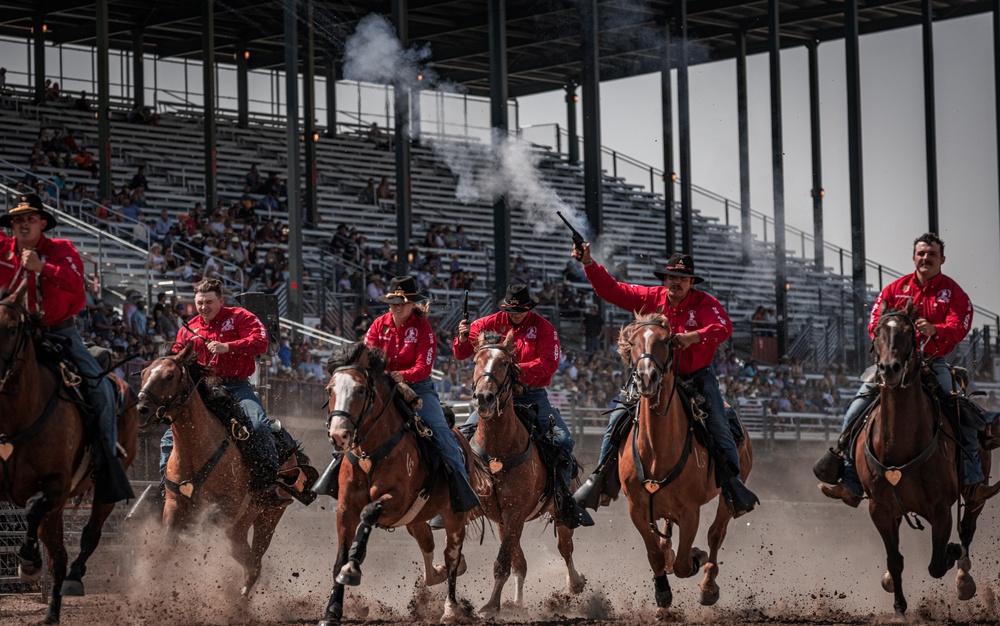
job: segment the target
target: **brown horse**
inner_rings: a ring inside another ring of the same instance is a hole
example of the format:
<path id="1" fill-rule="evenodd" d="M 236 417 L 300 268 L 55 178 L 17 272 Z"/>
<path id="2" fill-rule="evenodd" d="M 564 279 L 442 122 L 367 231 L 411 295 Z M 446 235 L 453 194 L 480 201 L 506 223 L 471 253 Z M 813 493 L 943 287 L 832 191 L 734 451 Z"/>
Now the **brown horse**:
<path id="1" fill-rule="evenodd" d="M 951 509 L 960 494 L 958 470 L 962 452 L 953 429 L 936 400 L 925 392 L 921 383 L 922 357 L 914 322 L 916 315 L 911 303 L 905 310 L 887 310 L 884 306 L 874 333 L 873 351 L 876 360 L 880 402 L 872 411 L 855 444 L 855 461 L 860 480 L 869 499 L 869 514 L 885 544 L 888 570 L 882 578 L 882 587 L 894 594 L 894 609 L 901 616 L 907 607 L 901 584 L 903 557 L 899 550 L 899 529 L 903 516 L 918 515 L 931 523 L 932 555 L 928 573 L 939 579 L 958 562 L 959 569 L 956 581 L 959 600 L 968 600 L 976 594 L 976 585 L 969 572 L 971 565 L 968 552 L 985 502 L 967 502 L 959 530 L 961 545 L 949 543 L 953 525 Z M 984 475 L 990 476 L 990 454 L 980 449 Z"/>
<path id="2" fill-rule="evenodd" d="M 519 385 L 518 379 L 519 369 L 512 355 L 512 333 L 505 338 L 489 331 L 481 335 L 474 360 L 473 406 L 481 418 L 473 441 L 482 474 L 489 477 L 479 492 L 483 511 L 497 525 L 501 544 L 494 566 L 494 587 L 489 601 L 480 610 L 484 613 L 496 613 L 500 610 L 502 590 L 513 569 L 515 581 L 514 601 L 519 606 L 523 605 L 523 589 L 527 565 L 520 541 L 525 522 L 534 519 L 547 512 L 554 516 L 553 498 L 545 493 L 548 472 L 536 447 L 532 444 L 529 433 L 515 413 L 513 398 Z M 571 594 L 581 593 L 586 579 L 578 573 L 573 562 L 573 530 L 562 524 L 557 524 L 558 548 L 567 565 L 567 584 Z"/>
<path id="3" fill-rule="evenodd" d="M 291 500 L 282 500 L 278 505 L 264 500 L 268 491 L 250 491 L 251 473 L 240 452 L 233 443 L 236 438 L 244 439 L 250 435 L 233 424 L 229 429 L 210 411 L 199 390 L 205 383 L 207 372 L 198 362 L 191 342 L 175 355 L 156 359 L 143 370 L 138 409 L 144 419 L 143 428 L 151 427 L 155 423 L 169 424 L 173 430 L 174 447 L 165 468 L 168 487 L 162 517 L 162 524 L 173 533 L 181 530 L 190 522 L 194 513 L 210 505 L 226 526 L 232 556 L 244 569 L 244 583 L 240 591 L 242 597 L 247 598 L 260 574 L 262 559 L 270 544 L 276 527 Z M 292 454 L 281 469 L 292 469 L 298 466 L 298 455 Z M 252 545 L 247 538 L 252 526 L 253 532 Z"/>
<path id="4" fill-rule="evenodd" d="M 59 375 L 38 363 L 35 342 L 39 334 L 38 319 L 27 313 L 26 284 L 25 280 L 14 293 L 0 301 L 0 499 L 26 508 L 27 532 L 18 551 L 20 578 L 30 582 L 37 581 L 43 572 L 38 538 L 47 550 L 52 581 L 51 594 L 44 624 L 59 623 L 63 595 L 83 595 L 82 579 L 86 571 L 86 562 L 98 545 L 104 524 L 115 505 L 92 501 L 90 517 L 82 532 L 80 553 L 67 574 L 67 553 L 64 543 L 63 513 L 68 499 L 84 494 L 91 486 L 91 456 L 76 393 L 67 386 L 84 384 L 69 371 Z M 138 416 L 132 405 L 118 415 L 118 442 L 124 452 L 123 464 L 127 468 L 136 457 Z M 111 377 L 121 396 L 131 401 L 127 385 L 116 377 Z"/>
<path id="5" fill-rule="evenodd" d="M 331 378 L 327 386 L 329 410 L 327 428 L 331 443 L 348 461 L 341 464 L 338 485 L 339 498 L 337 512 L 338 551 L 334 571 L 334 585 L 320 626 L 339 624 L 343 613 L 344 585 L 360 585 L 361 569 L 372 527 L 393 528 L 404 526 L 418 544 L 424 559 L 424 583 L 429 586 L 448 581 L 448 590 L 442 621 L 450 622 L 462 618 L 456 595 L 456 579 L 464 570 L 463 547 L 469 513 L 452 513 L 447 482 L 442 472 L 429 476 L 417 442 L 419 428 L 401 413 L 395 401 L 398 390 L 395 382 L 385 372 L 385 359 L 380 350 L 357 343 L 336 349 L 329 359 Z M 438 514 L 444 518 L 446 534 L 445 567 L 433 565 L 434 539 L 427 521 Z M 463 436 L 454 431 L 469 460 L 468 471 L 472 470 L 470 449 Z"/>
<path id="6" fill-rule="evenodd" d="M 695 575 L 701 568 L 704 572 L 700 600 L 703 605 L 713 605 L 719 598 L 719 588 L 715 580 L 718 574 L 718 553 L 725 537 L 731 516 L 721 496 L 708 535 L 710 554 L 692 546 L 698 529 L 701 507 L 720 494 L 714 475 L 712 456 L 693 436 L 693 426 L 678 396 L 673 369 L 673 350 L 668 320 L 663 314 L 638 315 L 635 321 L 623 329 L 619 338 L 619 354 L 631 370 L 631 377 L 640 396 L 637 421 L 630 436 L 623 441 L 619 450 L 619 474 L 628 502 L 631 519 L 646 543 L 647 557 L 654 575 L 655 596 L 659 614 L 665 614 L 672 603 L 672 595 L 667 577 L 672 572 L 682 579 Z M 752 466 L 752 449 L 744 428 L 744 438 L 738 449 L 742 476 L 745 482 Z M 671 524 L 677 524 L 680 533 L 676 558 L 671 549 Z M 658 530 L 657 521 L 665 519 L 665 533 Z"/>

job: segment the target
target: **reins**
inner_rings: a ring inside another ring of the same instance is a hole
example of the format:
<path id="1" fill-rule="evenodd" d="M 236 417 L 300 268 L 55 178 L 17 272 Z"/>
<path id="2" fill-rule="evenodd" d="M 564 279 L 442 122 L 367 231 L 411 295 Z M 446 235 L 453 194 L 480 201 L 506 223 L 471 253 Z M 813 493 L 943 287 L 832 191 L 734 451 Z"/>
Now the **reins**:
<path id="1" fill-rule="evenodd" d="M 495 375 L 490 371 L 486 369 L 473 381 L 473 391 L 477 387 L 480 380 L 486 378 L 492 381 L 497 387 L 497 402 L 498 412 L 500 407 L 505 405 L 513 397 L 513 378 L 511 374 L 511 367 L 508 363 L 504 380 L 502 384 Z M 487 349 L 497 350 L 503 352 L 510 359 L 512 359 L 510 352 L 505 346 L 497 344 L 485 344 L 478 347 L 475 352 L 478 352 Z M 484 421 L 488 421 L 493 418 L 479 415 Z M 500 400 L 506 391 L 507 397 L 505 400 Z"/>
<path id="2" fill-rule="evenodd" d="M 334 417 L 341 417 L 347 420 L 352 426 L 350 433 L 350 444 L 344 456 L 354 465 L 360 465 L 370 477 L 370 471 L 376 463 L 386 457 L 402 439 L 405 432 L 405 423 L 385 442 L 370 454 L 363 451 L 361 447 L 375 430 L 375 426 L 386 413 L 387 409 L 394 401 L 397 391 L 397 385 L 392 385 L 388 399 L 384 400 L 382 408 L 372 421 L 366 433 L 359 439 L 355 440 L 361 427 L 374 409 L 376 396 L 374 387 L 375 383 L 374 378 L 370 372 L 358 365 L 353 364 L 339 367 L 334 370 L 333 375 L 345 371 L 356 371 L 364 375 L 367 381 L 365 385 L 365 403 L 360 416 L 356 419 L 349 411 L 334 409 L 328 410 L 328 417 L 326 427 L 328 432 Z M 357 454 L 354 450 L 361 450 L 361 455 Z"/>

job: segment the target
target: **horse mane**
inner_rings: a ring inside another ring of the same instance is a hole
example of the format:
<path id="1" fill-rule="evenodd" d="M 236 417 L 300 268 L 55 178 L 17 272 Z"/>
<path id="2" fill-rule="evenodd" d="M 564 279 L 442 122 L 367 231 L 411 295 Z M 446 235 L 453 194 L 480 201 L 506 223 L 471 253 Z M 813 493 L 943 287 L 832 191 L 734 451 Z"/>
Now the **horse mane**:
<path id="1" fill-rule="evenodd" d="M 660 324 L 669 330 L 669 319 L 664 313 L 657 312 L 646 314 L 635 314 L 635 320 L 623 327 L 620 331 L 617 342 L 618 353 L 623 362 L 628 363 L 631 354 L 632 346 L 630 338 L 634 330 L 641 324 L 654 323 Z"/>
<path id="2" fill-rule="evenodd" d="M 491 330 L 478 334 L 476 341 L 476 349 L 486 345 L 494 345 L 503 346 L 507 336 Z M 521 369 L 517 362 L 515 353 L 510 352 L 511 362 L 509 371 L 514 392 L 514 395 L 520 395 L 524 390 L 524 386 L 520 381 Z"/>
<path id="3" fill-rule="evenodd" d="M 327 373 L 331 375 L 338 368 L 358 364 L 363 354 L 367 351 L 367 365 L 366 369 L 369 375 L 376 380 L 380 379 L 391 385 L 396 385 L 385 371 L 387 364 L 384 353 L 380 348 L 368 346 L 362 342 L 347 344 L 333 348 L 327 363 Z"/>

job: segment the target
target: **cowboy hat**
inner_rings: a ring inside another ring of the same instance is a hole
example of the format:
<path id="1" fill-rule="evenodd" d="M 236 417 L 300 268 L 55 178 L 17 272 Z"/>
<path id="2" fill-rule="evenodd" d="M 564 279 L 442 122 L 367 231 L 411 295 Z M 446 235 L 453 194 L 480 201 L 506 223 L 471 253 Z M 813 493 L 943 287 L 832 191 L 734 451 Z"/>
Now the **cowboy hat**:
<path id="1" fill-rule="evenodd" d="M 427 298 L 423 295 L 418 293 L 415 279 L 411 276 L 398 276 L 391 279 L 386 295 L 377 296 L 379 301 L 390 304 L 400 304 L 420 302 Z"/>
<path id="2" fill-rule="evenodd" d="M 57 225 L 56 218 L 44 208 L 40 198 L 35 194 L 25 194 L 20 196 L 17 203 L 5 214 L 0 217 L 0 227 L 10 228 L 14 216 L 32 213 L 40 215 L 47 222 L 42 232 L 49 231 Z"/>
<path id="3" fill-rule="evenodd" d="M 502 310 L 509 312 L 526 312 L 537 306 L 539 299 L 529 294 L 528 287 L 524 284 L 516 283 L 508 286 L 503 300 L 499 302 L 497 306 Z"/>
<path id="4" fill-rule="evenodd" d="M 693 278 L 695 284 L 703 283 L 705 279 L 695 274 L 694 263 L 691 255 L 680 253 L 674 253 L 668 260 L 663 270 L 654 270 L 654 274 L 658 279 L 663 280 L 667 276 L 675 276 Z"/>

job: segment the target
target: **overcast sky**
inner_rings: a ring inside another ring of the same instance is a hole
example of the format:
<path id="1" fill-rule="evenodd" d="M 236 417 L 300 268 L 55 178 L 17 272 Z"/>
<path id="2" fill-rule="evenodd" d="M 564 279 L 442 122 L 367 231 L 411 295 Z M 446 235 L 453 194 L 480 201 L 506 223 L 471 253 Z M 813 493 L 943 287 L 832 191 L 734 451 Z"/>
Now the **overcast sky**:
<path id="1" fill-rule="evenodd" d="M 959 281 L 975 303 L 1000 314 L 1000 230 L 991 19 L 988 14 L 936 23 L 934 33 L 939 185 L 939 221 L 946 246 L 944 272 Z M 863 148 L 866 249 L 869 258 L 905 273 L 912 271 L 912 240 L 928 229 L 925 153 L 921 30 L 917 27 L 861 37 Z M 702 64 L 690 69 L 692 124 L 692 181 L 738 201 L 739 191 L 735 61 Z M 826 240 L 851 250 L 847 134 L 845 56 L 842 40 L 819 46 L 825 230 Z M 805 47 L 782 52 L 782 102 L 784 125 L 786 219 L 789 225 L 812 232 L 811 169 L 807 56 Z M 657 167 L 663 167 L 658 74 L 601 83 L 602 143 Z M 752 207 L 773 216 L 768 56 L 764 54 L 748 57 Z M 566 121 L 563 92 L 520 98 L 520 121 L 523 126 Z M 788 249 L 799 251 L 799 241 L 789 238 Z M 868 282 L 877 286 L 878 275 L 869 271 Z M 695 197 L 695 209 L 706 206 Z M 827 265 L 836 265 L 828 252 Z"/>

